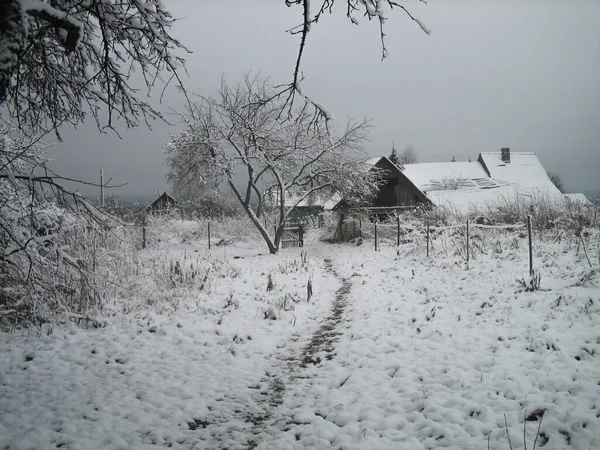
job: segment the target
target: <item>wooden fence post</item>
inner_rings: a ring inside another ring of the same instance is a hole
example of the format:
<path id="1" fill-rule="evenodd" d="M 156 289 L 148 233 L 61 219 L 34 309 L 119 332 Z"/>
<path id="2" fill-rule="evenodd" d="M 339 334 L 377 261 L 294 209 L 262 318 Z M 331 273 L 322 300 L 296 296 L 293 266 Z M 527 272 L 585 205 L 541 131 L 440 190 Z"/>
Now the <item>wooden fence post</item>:
<path id="1" fill-rule="evenodd" d="M 208 248 L 210 251 L 211 247 L 211 226 L 210 222 L 207 223 L 208 237 Z"/>
<path id="2" fill-rule="evenodd" d="M 362 239 L 362 218 L 359 218 L 359 230 L 360 236 Z"/>
<path id="3" fill-rule="evenodd" d="M 399 247 L 400 243 L 400 219 L 398 215 L 397 217 L 397 247 Z"/>
<path id="4" fill-rule="evenodd" d="M 469 221 L 467 218 L 466 225 L 466 259 L 467 265 L 469 262 Z"/>
<path id="5" fill-rule="evenodd" d="M 375 246 L 375 250 L 377 253 L 378 249 L 378 235 L 377 230 L 378 230 L 377 226 L 377 222 L 375 222 L 374 234 Z"/>
<path id="6" fill-rule="evenodd" d="M 299 246 L 302 247 L 303 247 L 304 241 L 304 228 L 301 224 L 299 227 Z"/>
<path id="7" fill-rule="evenodd" d="M 530 275 L 533 275 L 533 264 L 532 243 L 532 219 L 530 215 L 529 214 L 527 223 L 528 233 L 528 239 L 529 261 L 529 267 Z"/>
<path id="8" fill-rule="evenodd" d="M 430 238 L 430 227 L 429 223 L 427 223 L 426 228 L 426 241 L 427 251 L 426 255 L 428 259 L 429 256 Z"/>
<path id="9" fill-rule="evenodd" d="M 142 248 L 145 249 L 147 244 L 146 241 L 146 227 L 142 227 Z"/>

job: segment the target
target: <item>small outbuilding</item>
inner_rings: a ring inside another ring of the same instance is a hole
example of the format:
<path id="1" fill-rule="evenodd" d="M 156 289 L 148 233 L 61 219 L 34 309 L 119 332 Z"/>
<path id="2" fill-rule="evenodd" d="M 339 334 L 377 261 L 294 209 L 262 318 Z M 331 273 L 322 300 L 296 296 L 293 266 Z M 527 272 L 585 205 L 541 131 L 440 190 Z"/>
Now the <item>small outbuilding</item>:
<path id="1" fill-rule="evenodd" d="M 178 203 L 177 200 L 165 192 L 163 192 L 151 203 L 142 211 L 151 214 L 164 214 L 172 211 L 177 208 Z"/>

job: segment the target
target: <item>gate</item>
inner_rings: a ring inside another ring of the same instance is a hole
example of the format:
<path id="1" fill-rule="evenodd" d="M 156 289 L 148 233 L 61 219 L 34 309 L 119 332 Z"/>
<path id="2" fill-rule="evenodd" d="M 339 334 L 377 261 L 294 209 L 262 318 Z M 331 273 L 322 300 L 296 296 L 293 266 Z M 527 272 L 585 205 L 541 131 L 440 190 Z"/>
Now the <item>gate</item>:
<path id="1" fill-rule="evenodd" d="M 281 241 L 281 248 L 299 247 L 303 247 L 304 235 L 304 229 L 302 225 L 291 225 L 284 228 L 284 229 Z"/>

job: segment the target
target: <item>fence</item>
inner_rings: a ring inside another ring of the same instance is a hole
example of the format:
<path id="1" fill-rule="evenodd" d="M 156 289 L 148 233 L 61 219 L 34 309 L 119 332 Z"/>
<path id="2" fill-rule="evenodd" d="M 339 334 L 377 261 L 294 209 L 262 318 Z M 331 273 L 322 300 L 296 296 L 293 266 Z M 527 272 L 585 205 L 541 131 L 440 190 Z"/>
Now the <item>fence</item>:
<path id="1" fill-rule="evenodd" d="M 488 246 L 497 247 L 501 245 L 499 239 L 500 235 L 511 237 L 515 239 L 526 239 L 530 274 L 534 272 L 534 236 L 531 215 L 526 222 L 509 225 L 486 225 L 467 220 L 461 224 L 442 226 L 427 223 L 417 224 L 402 223 L 399 216 L 394 222 L 370 222 L 354 220 L 360 228 L 360 235 L 367 241 L 371 241 L 375 251 L 380 251 L 383 246 L 396 246 L 400 252 L 401 247 L 410 253 L 412 249 L 416 253 L 425 254 L 426 258 L 435 257 L 446 257 L 450 254 L 460 255 L 468 265 L 476 254 L 483 253 Z M 585 242 L 581 236 L 581 245 L 585 250 Z M 349 222 L 343 226 L 350 227 Z M 520 246 L 515 243 L 515 248 Z"/>
<path id="2" fill-rule="evenodd" d="M 176 220 L 166 221 L 158 221 L 149 225 L 127 225 L 123 228 L 139 233 L 132 240 L 143 249 L 156 242 L 156 235 L 160 227 L 169 227 L 169 231 L 176 234 L 180 234 L 184 240 L 204 241 L 209 251 L 216 246 L 226 245 L 234 240 L 263 240 L 257 228 L 247 219 L 212 220 L 196 222 L 196 226 L 190 229 L 189 225 L 183 225 L 184 229 L 178 230 L 181 222 Z M 298 223 L 288 223 L 281 232 L 280 248 L 303 247 L 306 226 Z M 266 232 L 270 234 L 272 240 L 277 232 L 277 223 L 266 218 L 262 218 L 261 222 Z"/>

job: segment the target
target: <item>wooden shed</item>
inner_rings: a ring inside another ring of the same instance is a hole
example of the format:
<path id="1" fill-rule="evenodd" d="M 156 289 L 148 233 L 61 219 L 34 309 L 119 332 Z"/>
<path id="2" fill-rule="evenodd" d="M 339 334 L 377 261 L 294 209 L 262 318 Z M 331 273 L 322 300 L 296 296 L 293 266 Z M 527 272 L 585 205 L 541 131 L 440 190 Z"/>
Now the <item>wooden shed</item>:
<path id="1" fill-rule="evenodd" d="M 372 200 L 369 209 L 382 209 L 382 212 L 400 212 L 406 210 L 411 210 L 419 204 L 427 205 L 431 203 L 424 193 L 408 178 L 405 175 L 401 169 L 389 160 L 389 158 L 384 156 L 372 158 L 366 162 L 381 171 L 380 185 L 377 193 Z"/>
<path id="2" fill-rule="evenodd" d="M 144 209 L 144 212 L 152 214 L 162 214 L 170 212 L 177 208 L 177 200 L 165 192 L 160 194 L 157 198 Z"/>

